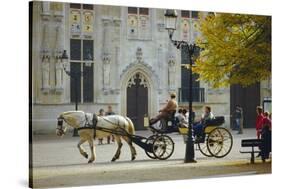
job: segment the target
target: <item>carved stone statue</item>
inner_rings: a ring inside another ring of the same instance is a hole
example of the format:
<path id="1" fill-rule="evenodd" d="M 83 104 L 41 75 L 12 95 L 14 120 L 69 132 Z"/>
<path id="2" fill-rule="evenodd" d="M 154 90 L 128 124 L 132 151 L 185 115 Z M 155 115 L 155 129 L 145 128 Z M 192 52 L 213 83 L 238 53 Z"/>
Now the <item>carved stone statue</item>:
<path id="1" fill-rule="evenodd" d="M 63 70 L 62 61 L 61 63 L 58 59 L 58 63 L 57 61 L 55 68 L 56 70 L 55 74 L 56 72 L 55 80 L 56 78 L 56 92 L 62 92 L 63 88 Z"/>
<path id="2" fill-rule="evenodd" d="M 110 30 L 112 22 L 112 20 L 108 18 L 104 18 L 102 19 L 103 25 L 103 33 L 104 31 L 103 38 L 103 50 L 102 48 L 103 53 L 102 57 L 103 63 L 103 88 L 105 91 L 105 92 L 110 89 L 110 72 L 111 54 L 111 45 L 112 37 L 110 34 Z"/>
<path id="3" fill-rule="evenodd" d="M 160 80 L 160 84 L 159 88 L 162 89 L 163 87 L 163 78 L 165 77 L 163 71 L 166 68 L 163 68 L 164 64 L 164 55 L 162 46 L 160 45 L 158 49 L 157 56 L 158 69 L 158 73 Z"/>
<path id="4" fill-rule="evenodd" d="M 63 70 L 63 66 L 61 61 L 60 60 L 60 56 L 62 55 L 63 49 L 63 32 L 61 24 L 56 27 L 56 50 L 55 48 L 56 58 L 57 60 L 55 66 L 55 86 L 56 92 L 62 92 L 63 88 Z"/>
<path id="5" fill-rule="evenodd" d="M 169 43 L 168 46 L 168 81 L 169 89 L 171 90 L 175 90 L 176 86 L 175 79 L 176 81 L 176 68 L 175 53 L 173 48 L 172 43 Z"/>
<path id="6" fill-rule="evenodd" d="M 42 89 L 43 93 L 48 93 L 50 89 L 50 64 L 49 60 L 50 62 L 50 57 L 47 56 L 43 57 L 43 58 L 41 66 L 43 67 L 41 67 L 42 71 Z"/>
<path id="7" fill-rule="evenodd" d="M 169 66 L 168 73 L 169 71 L 168 75 L 169 81 L 169 88 L 173 90 L 174 88 L 175 90 L 175 83 L 176 77 L 175 73 L 176 75 L 176 70 L 175 61 L 173 60 L 169 60 L 168 64 Z"/>
<path id="8" fill-rule="evenodd" d="M 41 51 L 42 57 L 42 63 L 41 67 L 42 71 L 42 89 L 43 93 L 48 93 L 50 89 L 50 52 L 49 40 L 50 30 L 49 26 L 46 22 L 43 26 L 42 37 L 43 35 Z"/>
<path id="9" fill-rule="evenodd" d="M 109 89 L 110 85 L 110 61 L 111 61 L 109 56 L 107 56 L 105 55 L 103 59 L 103 79 L 104 89 Z"/>

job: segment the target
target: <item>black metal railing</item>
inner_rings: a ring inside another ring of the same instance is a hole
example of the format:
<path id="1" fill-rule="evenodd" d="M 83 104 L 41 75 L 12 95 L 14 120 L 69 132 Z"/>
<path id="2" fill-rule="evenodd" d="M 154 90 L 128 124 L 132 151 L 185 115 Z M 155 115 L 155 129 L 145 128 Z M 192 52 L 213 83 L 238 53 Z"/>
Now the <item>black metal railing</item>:
<path id="1" fill-rule="evenodd" d="M 205 102 L 205 88 L 192 88 L 193 103 L 194 102 Z M 190 88 L 179 88 L 179 102 L 189 102 L 190 97 L 189 96 L 189 92 Z"/>

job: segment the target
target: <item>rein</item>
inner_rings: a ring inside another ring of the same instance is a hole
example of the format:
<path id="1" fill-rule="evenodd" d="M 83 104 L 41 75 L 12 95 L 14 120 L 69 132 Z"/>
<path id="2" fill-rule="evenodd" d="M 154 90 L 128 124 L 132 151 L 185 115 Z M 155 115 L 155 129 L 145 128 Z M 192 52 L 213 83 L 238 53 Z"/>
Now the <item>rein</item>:
<path id="1" fill-rule="evenodd" d="M 64 131 L 62 127 L 64 119 L 62 118 L 58 118 L 58 122 L 57 127 L 56 129 L 62 133 L 63 135 L 64 133 Z"/>

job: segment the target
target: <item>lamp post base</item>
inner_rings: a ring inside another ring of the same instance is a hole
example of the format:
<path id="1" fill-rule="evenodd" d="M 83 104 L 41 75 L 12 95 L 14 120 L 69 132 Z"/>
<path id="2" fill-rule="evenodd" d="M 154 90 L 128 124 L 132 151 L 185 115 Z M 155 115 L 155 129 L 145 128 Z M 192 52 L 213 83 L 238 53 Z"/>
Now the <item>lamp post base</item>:
<path id="1" fill-rule="evenodd" d="M 187 159 L 189 160 L 184 160 L 184 163 L 196 163 L 198 162 L 194 159 Z"/>

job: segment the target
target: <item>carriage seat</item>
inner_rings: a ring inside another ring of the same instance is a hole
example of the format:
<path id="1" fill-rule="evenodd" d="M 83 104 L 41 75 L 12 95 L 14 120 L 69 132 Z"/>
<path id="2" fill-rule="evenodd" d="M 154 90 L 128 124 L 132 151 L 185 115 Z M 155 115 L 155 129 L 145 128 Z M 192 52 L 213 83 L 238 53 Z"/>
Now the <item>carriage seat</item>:
<path id="1" fill-rule="evenodd" d="M 174 111 L 168 115 L 167 121 L 174 121 L 175 119 L 175 117 L 176 111 Z"/>
<path id="2" fill-rule="evenodd" d="M 224 122 L 225 124 L 225 120 L 224 116 L 216 116 L 214 119 L 206 120 L 205 125 L 206 127 L 213 126 L 219 126 L 223 124 Z"/>
<path id="3" fill-rule="evenodd" d="M 177 128 L 177 118 L 175 117 L 176 111 L 174 111 L 171 113 L 170 114 L 166 120 L 166 126 L 168 126 L 168 128 Z"/>

